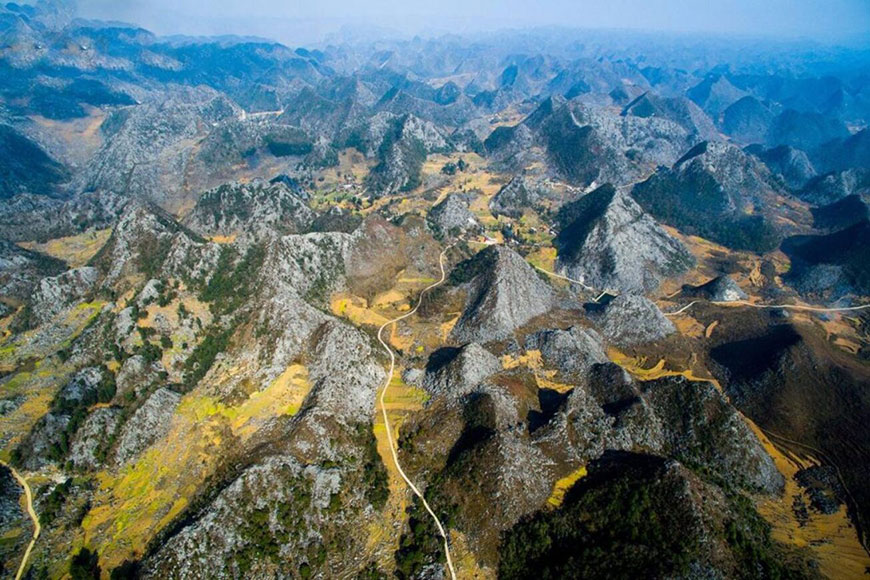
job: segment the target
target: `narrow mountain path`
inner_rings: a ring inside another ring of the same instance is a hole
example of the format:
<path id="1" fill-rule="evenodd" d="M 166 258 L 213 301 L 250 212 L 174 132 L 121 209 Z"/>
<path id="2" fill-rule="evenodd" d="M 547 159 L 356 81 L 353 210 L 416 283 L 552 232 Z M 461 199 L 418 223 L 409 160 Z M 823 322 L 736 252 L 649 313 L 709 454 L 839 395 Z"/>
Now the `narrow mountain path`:
<path id="1" fill-rule="evenodd" d="M 822 307 L 802 305 L 786 304 L 758 304 L 743 300 L 735 301 L 709 301 L 710 304 L 719 305 L 738 305 L 761 309 L 787 309 L 803 311 L 820 312 L 843 312 L 858 311 L 870 308 L 870 304 L 847 307 Z M 529 263 L 536 269 L 550 276 L 573 283 L 594 294 L 599 291 L 581 281 L 567 277 L 540 267 Z M 664 313 L 665 316 L 676 316 L 683 313 L 693 306 L 702 301 L 694 300 L 674 312 Z M 598 302 L 604 295 L 611 292 L 604 290 L 593 301 Z M 679 291 L 668 296 L 669 299 L 679 293 Z"/>
<path id="2" fill-rule="evenodd" d="M 710 301 L 711 304 L 720 305 L 739 305 L 762 309 L 786 309 L 816 312 L 840 312 L 859 311 L 865 309 L 870 308 L 870 304 L 848 307 L 830 307 L 832 308 L 786 304 L 775 304 L 771 305 L 765 304 L 757 304 L 742 300 L 736 301 Z M 700 301 L 695 300 L 676 311 L 664 314 L 666 316 L 675 316 L 684 312 Z"/>
<path id="3" fill-rule="evenodd" d="M 41 532 L 41 526 L 37 515 L 33 506 L 33 500 L 31 488 L 25 478 L 17 472 L 17 470 L 5 462 L 0 459 L 0 464 L 8 468 L 18 483 L 24 489 L 26 501 L 26 506 L 28 514 L 32 521 L 34 526 L 33 536 L 25 552 L 15 577 L 15 580 L 20 580 L 23 576 L 32 550 Z"/>
<path id="4" fill-rule="evenodd" d="M 393 436 L 385 402 L 385 396 L 391 382 L 395 369 L 395 354 L 383 337 L 383 332 L 387 327 L 415 314 L 421 305 L 427 292 L 443 284 L 446 280 L 446 273 L 444 265 L 445 257 L 452 245 L 444 249 L 439 256 L 439 265 L 441 272 L 440 280 L 428 286 L 420 292 L 416 306 L 411 310 L 401 316 L 385 322 L 378 330 L 377 338 L 389 356 L 390 360 L 389 370 L 380 397 L 381 409 L 383 416 L 387 438 L 393 460 L 399 474 L 413 492 L 421 501 L 424 507 L 434 521 L 442 538 L 443 542 L 447 565 L 451 578 L 455 580 L 456 574 L 452 562 L 447 532 L 439 519 L 429 505 L 424 496 L 406 474 L 402 468 L 398 459 L 396 442 Z"/>

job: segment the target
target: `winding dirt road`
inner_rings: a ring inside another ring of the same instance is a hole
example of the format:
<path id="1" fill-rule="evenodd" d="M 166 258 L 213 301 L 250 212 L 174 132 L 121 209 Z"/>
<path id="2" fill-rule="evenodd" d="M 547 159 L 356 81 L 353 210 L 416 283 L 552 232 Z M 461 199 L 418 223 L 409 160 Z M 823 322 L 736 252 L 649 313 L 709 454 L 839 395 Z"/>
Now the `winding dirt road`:
<path id="1" fill-rule="evenodd" d="M 25 478 L 18 473 L 15 469 L 4 461 L 0 461 L 1 464 L 9 469 L 16 480 L 25 491 L 26 505 L 28 514 L 32 521 L 34 526 L 34 530 L 32 538 L 25 552 L 15 577 L 15 580 L 20 580 L 23 576 L 32 550 L 41 532 L 41 526 L 37 515 L 33 507 L 33 499 L 31 489 Z"/>
<path id="2" fill-rule="evenodd" d="M 762 309 L 786 309 L 816 312 L 840 312 L 857 311 L 870 308 L 870 304 L 848 307 L 834 307 L 830 308 L 800 305 L 780 304 L 769 305 L 767 304 L 757 304 L 742 300 L 736 301 L 710 301 L 711 304 L 718 305 L 739 305 Z M 675 316 L 684 312 L 700 301 L 694 300 L 676 311 L 664 314 L 667 316 Z"/>
<path id="3" fill-rule="evenodd" d="M 382 337 L 383 332 L 387 327 L 415 314 L 420 306 L 426 293 L 444 283 L 446 279 L 446 273 L 444 265 L 444 259 L 447 252 L 452 246 L 447 246 L 439 256 L 439 264 L 441 272 L 441 279 L 422 290 L 415 307 L 403 315 L 386 322 L 378 329 L 377 337 L 390 359 L 390 365 L 380 397 L 380 402 L 385 426 L 385 430 L 392 457 L 398 472 L 413 492 L 421 501 L 424 507 L 434 521 L 442 538 L 448 568 L 451 578 L 455 580 L 456 576 L 451 557 L 447 532 L 439 519 L 429 505 L 424 496 L 405 473 L 400 464 L 397 453 L 396 443 L 392 433 L 385 403 L 385 395 L 391 383 L 395 368 L 395 354 L 386 341 Z"/>

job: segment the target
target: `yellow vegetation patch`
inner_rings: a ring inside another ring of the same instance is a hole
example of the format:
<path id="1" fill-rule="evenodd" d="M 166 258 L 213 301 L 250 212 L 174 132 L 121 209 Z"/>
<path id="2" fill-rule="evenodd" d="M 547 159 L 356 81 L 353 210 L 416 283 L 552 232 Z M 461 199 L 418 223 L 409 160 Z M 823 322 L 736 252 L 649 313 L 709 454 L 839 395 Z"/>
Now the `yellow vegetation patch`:
<path id="1" fill-rule="evenodd" d="M 383 416 L 381 401 L 382 388 L 377 392 L 375 415 L 373 421 L 373 432 L 376 439 L 378 453 L 388 473 L 389 498 L 380 516 L 374 519 L 368 530 L 367 552 L 376 558 L 384 570 L 390 571 L 395 567 L 394 554 L 399 545 L 399 537 L 402 525 L 407 516 L 405 511 L 411 496 L 409 490 L 397 470 L 390 448 Z M 400 428 L 409 414 L 421 410 L 429 396 L 421 389 L 406 384 L 401 378 L 402 370 L 397 368 L 384 398 L 384 406 L 387 411 L 394 441 L 398 440 Z"/>
<path id="2" fill-rule="evenodd" d="M 632 357 L 628 356 L 613 347 L 607 349 L 610 360 L 629 372 L 635 378 L 642 381 L 646 381 L 658 379 L 663 377 L 678 376 L 682 376 L 691 381 L 709 382 L 713 384 L 717 389 L 721 391 L 721 386 L 717 380 L 711 377 L 703 377 L 695 375 L 692 369 L 680 370 L 671 369 L 667 367 L 667 361 L 661 358 L 653 367 L 646 367 L 648 360 L 644 357 Z"/>
<path id="3" fill-rule="evenodd" d="M 337 316 L 345 318 L 357 326 L 369 325 L 379 327 L 389 319 L 369 308 L 368 302 L 363 298 L 345 293 L 339 293 L 334 295 L 330 300 L 330 311 Z"/>
<path id="4" fill-rule="evenodd" d="M 809 549 L 818 561 L 822 575 L 829 578 L 862 578 L 870 564 L 870 559 L 858 540 L 857 533 L 849 520 L 844 506 L 836 513 L 827 515 L 809 509 L 807 522 L 799 522 L 792 505 L 797 497 L 808 506 L 810 502 L 806 491 L 799 486 L 794 479 L 795 473 L 800 469 L 817 463 L 812 457 L 800 458 L 782 453 L 753 422 L 744 417 L 747 424 L 751 427 L 785 479 L 785 493 L 780 497 L 759 497 L 757 503 L 758 512 L 772 525 L 772 538 L 783 543 Z"/>
<path id="5" fill-rule="evenodd" d="M 533 369 L 539 369 L 542 365 L 542 358 L 540 350 L 529 350 L 518 356 L 508 354 L 501 356 L 501 364 L 504 369 L 512 369 L 521 366 L 526 366 Z"/>
<path id="6" fill-rule="evenodd" d="M 27 249 L 43 253 L 59 259 L 65 262 L 71 267 L 76 268 L 86 265 L 106 243 L 112 232 L 111 228 L 83 233 L 78 235 L 53 239 L 43 243 L 31 242 L 21 242 L 19 245 Z"/>
<path id="7" fill-rule="evenodd" d="M 100 473 L 100 490 L 95 499 L 95 505 L 82 522 L 86 543 L 98 546 L 102 560 L 114 567 L 125 559 L 142 554 L 141 550 L 154 534 L 171 522 L 184 508 L 208 476 L 213 472 L 236 438 L 244 440 L 254 434 L 262 424 L 277 416 L 296 414 L 310 390 L 307 368 L 294 363 L 263 390 L 252 393 L 241 405 L 229 407 L 213 398 L 195 392 L 185 396 L 172 420 L 169 434 L 146 450 L 136 461 L 126 466 L 117 474 Z"/>
<path id="8" fill-rule="evenodd" d="M 710 338 L 711 337 L 713 332 L 718 325 L 720 321 L 716 320 L 711 323 L 705 330 L 704 334 L 706 338 Z"/>
<path id="9" fill-rule="evenodd" d="M 236 233 L 233 233 L 229 235 L 217 235 L 210 237 L 210 241 L 220 244 L 230 244 L 236 241 L 237 235 Z"/>
<path id="10" fill-rule="evenodd" d="M 566 494 L 576 482 L 587 475 L 586 465 L 581 467 L 564 477 L 556 481 L 552 492 L 547 501 L 549 506 L 556 508 L 560 507 L 564 500 Z"/>
<path id="11" fill-rule="evenodd" d="M 495 580 L 497 577 L 495 570 L 491 568 L 482 566 L 478 563 L 464 534 L 456 529 L 449 530 L 452 558 L 457 577 L 462 580 Z"/>
<path id="12" fill-rule="evenodd" d="M 556 248 L 550 247 L 540 247 L 526 257 L 527 261 L 534 266 L 550 271 L 554 270 L 555 263 L 557 256 Z"/>
<path id="13" fill-rule="evenodd" d="M 677 329 L 682 335 L 697 338 L 704 336 L 705 331 L 705 327 L 695 319 L 688 315 L 673 317 L 672 321 Z"/>

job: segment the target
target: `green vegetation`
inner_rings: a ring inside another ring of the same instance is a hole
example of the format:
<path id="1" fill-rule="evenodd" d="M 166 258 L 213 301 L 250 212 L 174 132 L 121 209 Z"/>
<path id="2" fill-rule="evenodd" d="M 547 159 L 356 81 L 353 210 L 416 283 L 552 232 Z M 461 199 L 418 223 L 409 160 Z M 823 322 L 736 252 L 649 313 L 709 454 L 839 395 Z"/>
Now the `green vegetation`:
<path id="1" fill-rule="evenodd" d="M 49 526 L 59 514 L 69 495 L 72 487 L 72 479 L 70 478 L 55 486 L 50 493 L 41 500 L 39 506 L 39 521 L 42 526 Z"/>
<path id="2" fill-rule="evenodd" d="M 665 461 L 649 457 L 625 455 L 618 464 L 599 467 L 569 491 L 565 504 L 557 511 L 539 513 L 519 523 L 503 537 L 499 575 L 503 578 L 558 578 L 641 577 L 648 578 L 690 576 L 692 562 L 708 563 L 711 550 L 717 541 L 730 547 L 736 568 L 731 575 L 740 578 L 771 578 L 802 577 L 801 571 L 787 567 L 777 546 L 771 541 L 769 529 L 747 498 L 737 494 L 729 495 L 723 516 L 726 520 L 723 530 L 715 524 L 701 524 L 696 518 L 695 509 L 686 502 L 673 502 L 685 483 L 683 476 L 669 472 Z"/>
<path id="3" fill-rule="evenodd" d="M 70 567 L 70 577 L 74 580 L 99 580 L 101 572 L 98 555 L 87 548 L 82 548 L 73 558 Z"/>
<path id="4" fill-rule="evenodd" d="M 259 244 L 250 247 L 244 256 L 240 260 L 231 246 L 223 246 L 216 270 L 199 296 L 200 300 L 211 303 L 211 309 L 217 315 L 233 313 L 247 301 L 254 291 L 259 271 L 265 258 L 265 248 Z"/>
<path id="5" fill-rule="evenodd" d="M 685 176 L 685 182 L 675 186 L 669 174 L 661 175 L 657 174 L 634 188 L 632 195 L 642 207 L 657 219 L 690 235 L 697 235 L 736 250 L 763 252 L 775 249 L 780 241 L 780 236 L 772 224 L 763 215 L 750 215 L 727 209 L 729 204 L 726 194 L 712 176 L 700 171 L 692 171 Z"/>
<path id="6" fill-rule="evenodd" d="M 447 175 L 454 175 L 458 172 L 464 172 L 468 166 L 466 162 L 461 158 L 455 163 L 453 162 L 447 162 L 441 169 L 441 173 Z"/>
<path id="7" fill-rule="evenodd" d="M 202 341 L 196 346 L 184 363 L 184 392 L 189 391 L 204 377 L 213 364 L 218 354 L 225 352 L 234 328 L 223 329 L 218 327 L 212 327 L 206 334 Z"/>
<path id="8" fill-rule="evenodd" d="M 58 441 L 52 444 L 48 454 L 49 458 L 55 461 L 60 461 L 67 456 L 72 438 L 84 422 L 88 415 L 90 407 L 97 403 L 108 403 L 114 398 L 116 391 L 115 377 L 104 365 L 101 369 L 101 379 L 95 390 L 84 389 L 81 398 L 75 399 L 68 399 L 57 395 L 52 404 L 52 413 L 59 415 L 67 415 L 69 419 L 64 429 L 58 434 Z"/>
<path id="9" fill-rule="evenodd" d="M 299 540 L 303 528 L 303 516 L 310 508 L 311 496 L 310 485 L 305 479 L 296 479 L 288 483 L 289 500 L 274 507 L 257 509 L 246 515 L 244 523 L 240 530 L 241 537 L 246 545 L 234 554 L 233 559 L 239 571 L 243 576 L 247 576 L 256 564 L 264 562 L 278 563 L 281 546 L 285 545 L 292 539 Z M 325 558 L 325 550 L 317 550 L 315 559 L 319 559 L 321 564 Z M 274 528 L 271 524 L 273 513 L 276 524 Z M 285 566 L 292 562 L 282 561 L 280 565 Z M 311 566 L 306 561 L 303 565 Z M 317 556 L 322 551 L 322 557 Z"/>
<path id="10" fill-rule="evenodd" d="M 377 449 L 377 442 L 370 425 L 359 428 L 360 434 L 364 439 L 363 473 L 364 489 L 367 499 L 376 510 L 380 511 L 384 506 L 389 496 L 388 476 Z"/>
<path id="11" fill-rule="evenodd" d="M 399 549 L 395 552 L 396 570 L 396 576 L 401 580 L 417 577 L 424 567 L 432 563 L 445 561 L 440 536 L 432 518 L 426 512 L 419 498 L 415 497 L 413 502 L 407 509 L 408 517 L 408 530 L 401 536 Z"/>

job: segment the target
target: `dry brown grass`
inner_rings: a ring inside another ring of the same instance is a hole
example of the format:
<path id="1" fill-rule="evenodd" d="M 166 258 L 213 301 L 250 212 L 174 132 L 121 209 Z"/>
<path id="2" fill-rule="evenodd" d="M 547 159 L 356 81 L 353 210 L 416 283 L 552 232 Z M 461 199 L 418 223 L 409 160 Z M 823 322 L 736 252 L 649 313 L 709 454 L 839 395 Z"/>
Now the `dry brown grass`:
<path id="1" fill-rule="evenodd" d="M 67 263 L 70 267 L 75 268 L 86 265 L 106 243 L 112 232 L 111 228 L 82 233 L 74 236 L 64 237 L 53 239 L 43 243 L 31 242 L 22 242 L 18 245 L 27 249 L 40 252 L 59 259 Z"/>

